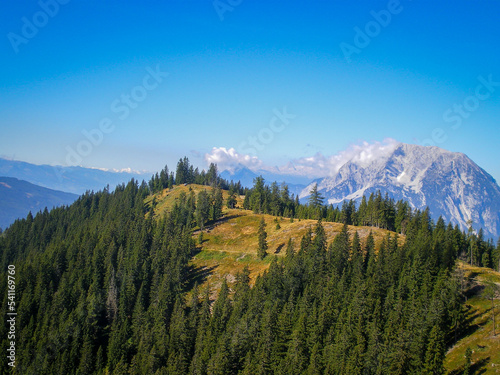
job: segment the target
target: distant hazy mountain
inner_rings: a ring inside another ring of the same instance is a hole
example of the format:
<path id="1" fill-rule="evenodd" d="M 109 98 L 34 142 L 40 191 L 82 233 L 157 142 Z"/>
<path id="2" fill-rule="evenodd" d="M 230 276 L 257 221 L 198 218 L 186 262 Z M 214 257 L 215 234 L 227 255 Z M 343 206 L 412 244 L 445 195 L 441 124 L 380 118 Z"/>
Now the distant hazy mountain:
<path id="1" fill-rule="evenodd" d="M 54 207 L 64 205 L 69 205 L 77 199 L 79 195 L 49 189 L 32 184 L 28 182 L 8 177 L 0 177 L 0 228 L 5 229 L 17 219 L 26 217 L 30 211 L 35 215 L 38 211 L 43 210 L 46 206 L 49 210 Z"/>
<path id="2" fill-rule="evenodd" d="M 428 206 L 434 219 L 442 215 L 445 220 L 460 224 L 463 229 L 467 228 L 467 221 L 471 218 L 476 229 L 482 227 L 486 235 L 497 237 L 500 233 L 500 188 L 492 177 L 464 154 L 446 151 L 437 147 L 427 147 L 404 144 L 399 144 L 385 155 L 373 160 L 351 160 L 344 164 L 334 176 L 318 179 L 305 188 L 300 195 L 301 199 L 307 197 L 314 183 L 318 183 L 318 189 L 327 198 L 328 202 L 335 205 L 345 200 L 359 200 L 362 196 L 378 190 L 385 192 L 397 200 L 405 198 L 414 208 L 424 208 Z"/>
<path id="3" fill-rule="evenodd" d="M 266 184 L 270 184 L 275 181 L 279 184 L 286 182 L 289 188 L 290 194 L 298 195 L 307 185 L 311 180 L 305 177 L 273 173 L 265 170 L 259 170 L 255 172 L 242 165 L 238 165 L 233 171 L 224 170 L 221 174 L 221 177 L 229 181 L 232 180 L 235 182 L 240 181 L 243 187 L 252 187 L 254 178 L 261 175 L 265 180 Z"/>
<path id="4" fill-rule="evenodd" d="M 241 181 L 242 186 L 247 187 L 252 187 L 254 178 L 259 176 L 258 174 L 245 167 L 239 166 L 233 171 L 224 170 L 224 171 L 220 173 L 221 177 L 229 181 L 233 180 L 235 182 Z"/>
<path id="5" fill-rule="evenodd" d="M 103 171 L 103 170 L 78 167 L 55 167 L 47 165 L 36 165 L 24 162 L 4 159 L 0 158 L 0 176 L 13 177 L 47 188 L 78 194 L 82 194 L 88 190 L 92 190 L 96 191 L 101 190 L 109 183 L 111 190 L 120 183 L 127 182 L 132 178 L 149 180 L 151 174 L 145 174 L 122 172 Z"/>

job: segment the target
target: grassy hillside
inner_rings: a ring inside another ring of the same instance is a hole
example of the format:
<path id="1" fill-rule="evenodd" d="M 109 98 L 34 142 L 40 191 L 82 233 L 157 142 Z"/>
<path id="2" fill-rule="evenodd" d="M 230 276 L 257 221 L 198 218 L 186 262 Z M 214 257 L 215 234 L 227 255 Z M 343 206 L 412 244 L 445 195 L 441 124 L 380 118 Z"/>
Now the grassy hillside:
<path id="1" fill-rule="evenodd" d="M 200 230 L 194 230 L 193 237 L 197 242 L 198 252 L 191 260 L 193 283 L 197 282 L 202 287 L 208 284 L 215 295 L 225 277 L 230 284 L 235 280 L 235 275 L 247 266 L 250 272 L 250 278 L 252 285 L 257 277 L 268 268 L 273 256 L 283 256 L 289 239 L 294 242 L 295 250 L 299 249 L 301 239 L 310 227 L 314 228 L 316 220 L 295 220 L 291 222 L 289 218 L 277 218 L 273 216 L 255 214 L 251 211 L 242 209 L 243 197 L 239 197 L 237 207 L 233 209 L 224 208 L 224 217 L 217 222 L 209 224 L 203 231 L 203 243 L 198 243 Z M 191 184 L 175 186 L 171 189 L 167 189 L 145 199 L 149 206 L 155 198 L 155 216 L 160 217 L 166 213 L 179 198 L 182 192 L 190 194 L 191 189 L 196 194 L 204 189 L 211 191 L 210 187 Z M 349 226 L 351 238 L 356 230 L 364 246 L 368 234 L 372 231 L 377 249 L 389 231 L 370 227 L 361 227 Z M 257 234 L 259 223 L 263 216 L 267 226 L 268 256 L 261 261 L 257 256 L 258 238 Z M 328 242 L 332 242 L 334 237 L 341 231 L 343 225 L 339 223 L 323 222 Z M 223 191 L 224 203 L 228 194 L 225 190 Z M 404 241 L 404 237 L 400 235 L 400 243 Z M 280 229 L 276 229 L 278 221 Z"/>
<path id="2" fill-rule="evenodd" d="M 466 294 L 468 298 L 466 305 L 466 317 L 468 324 L 464 337 L 459 340 L 447 353 L 445 363 L 445 368 L 452 374 L 462 374 L 465 361 L 465 352 L 468 346 L 472 351 L 472 356 L 471 360 L 473 373 L 478 374 L 491 374 L 500 373 L 500 305 L 499 296 L 497 292 L 495 315 L 496 319 L 496 336 L 493 335 L 492 308 L 491 300 L 487 299 L 484 294 L 487 283 L 495 283 L 500 291 L 500 273 L 488 268 L 474 267 L 462 262 L 459 269 L 465 281 L 464 285 Z"/>
<path id="3" fill-rule="evenodd" d="M 205 190 L 211 193 L 212 188 L 208 186 L 199 185 L 195 184 L 191 184 L 187 185 L 181 185 L 175 186 L 171 189 L 165 189 L 161 192 L 150 196 L 145 199 L 146 205 L 151 206 L 154 198 L 156 200 L 155 207 L 155 216 L 159 217 L 169 211 L 170 209 L 175 203 L 179 198 L 182 193 L 188 194 L 192 191 L 197 195 L 200 191 Z M 243 197 L 237 197 L 238 204 L 241 208 L 243 201 Z M 223 190 L 223 195 L 224 203 L 228 196 L 228 192 Z"/>

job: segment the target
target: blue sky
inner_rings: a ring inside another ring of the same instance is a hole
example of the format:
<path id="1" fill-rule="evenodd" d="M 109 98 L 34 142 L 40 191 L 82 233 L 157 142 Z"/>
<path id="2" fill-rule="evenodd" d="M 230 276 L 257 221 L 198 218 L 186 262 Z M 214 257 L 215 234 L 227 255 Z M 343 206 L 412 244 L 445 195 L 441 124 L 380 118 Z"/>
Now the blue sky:
<path id="1" fill-rule="evenodd" d="M 227 159 L 258 161 L 263 165 L 278 166 L 318 154 L 332 156 L 354 145 L 384 141 L 387 137 L 412 144 L 434 144 L 451 151 L 462 151 L 500 181 L 499 149 L 500 137 L 500 3 L 491 0 L 442 2 L 424 1 L 266 1 L 232 0 L 110 1 L 48 0 L 25 2 L 5 0 L 0 17 L 0 156 L 35 163 L 155 171 L 167 164 L 172 168 L 184 154 L 196 165 L 204 167 L 208 156 L 226 152 Z M 251 139 L 257 140 L 258 147 L 251 145 Z"/>

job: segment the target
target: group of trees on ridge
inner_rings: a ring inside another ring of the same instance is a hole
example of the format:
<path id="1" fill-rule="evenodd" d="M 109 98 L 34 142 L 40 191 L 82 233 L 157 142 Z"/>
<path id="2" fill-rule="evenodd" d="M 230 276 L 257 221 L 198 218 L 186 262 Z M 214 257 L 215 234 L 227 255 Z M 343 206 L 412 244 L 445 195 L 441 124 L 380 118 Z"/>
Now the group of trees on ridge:
<path id="1" fill-rule="evenodd" d="M 442 374 L 445 349 L 466 331 L 460 277 L 453 272 L 456 258 L 472 253 L 473 263 L 479 259 L 474 246 L 485 249 L 493 245 L 473 233 L 465 233 L 440 219 L 434 224 L 427 211 L 409 210 L 405 231 L 405 241 L 401 245 L 397 234 L 387 234 L 377 252 L 372 234 L 363 241 L 348 229 L 347 218 L 340 234 L 329 244 L 322 224 L 330 207 L 299 204 L 289 217 L 297 219 L 318 213 L 316 225 L 308 230 L 299 243 L 289 242 L 284 256 L 272 259 L 269 269 L 250 288 L 248 269 L 237 275 L 235 284 L 223 283 L 216 300 L 210 298 L 210 289 L 193 286 L 188 263 L 196 248 L 192 233 L 202 220 L 217 220 L 220 206 L 220 185 L 208 192 L 182 194 L 169 212 L 157 220 L 153 218 L 153 208 L 143 203 L 154 185 L 132 181 L 112 191 L 87 192 L 72 205 L 38 213 L 17 221 L 0 236 L 1 267 L 5 271 L 10 264 L 16 265 L 17 351 L 17 373 L 62 374 L 398 374 L 412 373 Z M 266 213 L 266 191 L 273 191 L 273 187 L 255 187 L 247 192 L 249 205 L 261 203 L 259 212 Z M 3 297 L 0 313 L 6 317 L 7 287 L 6 272 L 0 273 L 0 292 Z M 7 325 L 0 325 L 1 348 L 8 348 Z M 358 220 L 360 209 L 354 206 L 349 218 Z M 0 373 L 11 373 L 4 365 Z M 492 259 L 499 254 L 491 249 Z M 203 208 L 205 197 L 210 204 Z"/>
<path id="2" fill-rule="evenodd" d="M 204 185 L 214 187 L 219 186 L 221 189 L 233 191 L 238 194 L 244 194 L 245 190 L 239 181 L 238 182 L 228 181 L 220 177 L 218 173 L 217 164 L 211 163 L 207 171 L 203 170 L 200 172 L 198 168 L 194 168 L 190 163 L 188 158 L 184 157 L 178 161 L 175 174 L 166 166 L 158 173 L 154 174 L 148 183 L 149 190 L 151 194 L 162 191 L 164 189 L 171 189 L 174 185 L 189 184 L 193 184 Z"/>
<path id="3" fill-rule="evenodd" d="M 317 184 L 313 186 L 307 204 L 300 203 L 298 195 L 290 194 L 288 186 L 284 183 L 280 185 L 276 181 L 267 186 L 262 176 L 254 178 L 254 185 L 251 189 L 243 187 L 240 182 L 227 181 L 219 177 L 217 167 L 213 162 L 209 167 L 207 172 L 198 170 L 191 165 L 188 158 L 184 156 L 177 164 L 176 173 L 170 172 L 167 165 L 159 174 L 153 175 L 148 185 L 152 194 L 175 185 L 194 183 L 223 189 L 229 191 L 228 207 L 233 208 L 236 203 L 235 194 L 244 195 L 243 208 L 266 214 L 295 219 L 321 219 L 328 222 L 335 222 L 358 226 L 369 226 L 386 229 L 405 235 L 410 235 L 422 215 L 426 221 L 430 215 L 429 210 L 412 209 L 408 202 L 402 200 L 396 201 L 387 193 L 383 196 L 381 191 L 372 192 L 369 196 L 363 196 L 358 207 L 353 200 L 345 201 L 339 206 L 324 204 L 324 199 L 318 191 Z M 482 228 L 476 233 L 470 230 L 463 243 L 454 246 L 460 249 L 457 254 L 463 254 L 469 263 L 474 265 L 494 268 L 500 271 L 500 255 L 491 239 L 485 239 Z M 199 226 L 203 227 L 207 221 L 217 219 L 221 216 L 207 213 L 209 209 L 200 211 L 207 214 L 197 216 Z M 458 225 L 446 224 L 440 216 L 435 224 L 437 228 L 445 227 L 447 232 L 461 232 Z M 214 193 L 211 197 L 207 192 L 206 200 L 203 196 L 201 201 L 216 202 Z M 221 208 L 216 208 L 216 213 L 221 213 Z"/>
<path id="4" fill-rule="evenodd" d="M 264 180 L 261 176 L 254 179 L 254 186 L 246 191 L 243 207 L 257 213 L 300 219 L 321 219 L 328 222 L 335 222 L 357 226 L 368 226 L 386 229 L 409 237 L 413 237 L 421 223 L 428 223 L 430 230 L 435 230 L 448 238 L 454 238 L 453 244 L 448 244 L 454 249 L 449 251 L 452 258 L 460 255 L 473 265 L 488 267 L 500 270 L 500 239 L 496 247 L 491 239 L 486 239 L 481 228 L 476 234 L 471 228 L 466 234 L 457 225 L 454 226 L 450 223 L 446 223 L 442 217 L 438 218 L 436 222 L 431 219 L 429 209 L 412 209 L 408 202 L 402 200 L 396 201 L 387 194 L 383 197 L 380 190 L 363 197 L 358 207 L 353 200 L 343 202 L 340 207 L 323 204 L 324 199 L 318 191 L 315 184 L 312 189 L 307 204 L 300 203 L 297 196 L 290 195 L 286 184 L 279 185 L 274 181 L 270 186 L 265 184 Z"/>

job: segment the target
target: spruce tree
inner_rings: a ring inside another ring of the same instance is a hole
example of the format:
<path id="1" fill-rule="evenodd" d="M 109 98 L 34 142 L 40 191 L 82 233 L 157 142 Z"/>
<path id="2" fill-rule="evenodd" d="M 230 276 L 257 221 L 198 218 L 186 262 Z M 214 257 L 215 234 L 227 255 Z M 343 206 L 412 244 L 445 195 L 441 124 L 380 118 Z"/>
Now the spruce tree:
<path id="1" fill-rule="evenodd" d="M 495 336 L 496 334 L 495 327 L 496 329 L 495 314 L 495 307 L 496 309 L 495 300 L 496 295 L 499 290 L 499 288 L 496 284 L 492 282 L 488 282 L 485 289 L 483 293 L 484 298 L 485 298 L 491 301 L 491 308 L 492 314 L 491 312 L 492 320 L 492 335 Z"/>
<path id="2" fill-rule="evenodd" d="M 228 197 L 226 201 L 226 204 L 228 209 L 232 209 L 235 208 L 237 202 L 236 198 L 236 194 L 234 191 L 230 190 Z"/>
<path id="3" fill-rule="evenodd" d="M 256 213 L 265 213 L 265 191 L 264 178 L 261 176 L 254 178 L 254 184 L 250 198 L 249 204 L 251 209 Z"/>
<path id="4" fill-rule="evenodd" d="M 308 201 L 309 205 L 313 208 L 317 208 L 322 207 L 324 199 L 320 192 L 319 194 L 317 183 L 315 183 L 310 192 L 310 197 L 309 195 Z"/>
<path id="5" fill-rule="evenodd" d="M 212 220 L 216 221 L 222 217 L 223 198 L 222 191 L 220 187 L 217 187 L 213 192 L 213 197 L 212 202 L 213 200 L 212 216 Z"/>
<path id="6" fill-rule="evenodd" d="M 267 240 L 267 232 L 265 231 L 266 225 L 266 224 L 263 217 L 261 219 L 258 230 L 258 245 L 257 254 L 260 259 L 262 259 L 266 256 L 268 247 Z"/>
<path id="7" fill-rule="evenodd" d="M 198 194 L 196 208 L 196 219 L 201 230 L 204 228 L 204 224 L 208 221 L 210 212 L 210 199 L 208 194 L 205 189 Z"/>
<path id="8" fill-rule="evenodd" d="M 427 345 L 427 351 L 425 357 L 424 374 L 433 375 L 443 374 L 444 370 L 443 363 L 445 355 L 445 347 L 444 338 L 441 330 L 437 324 L 432 329 L 430 333 L 429 341 Z"/>

